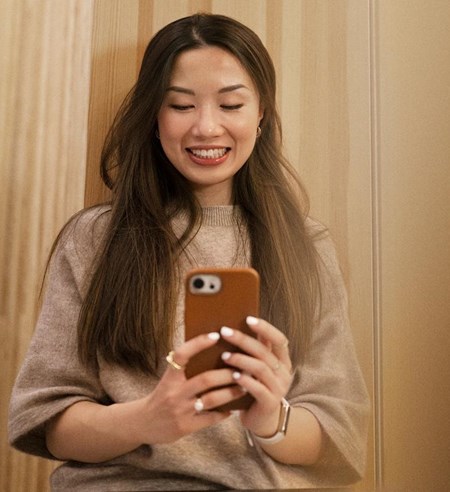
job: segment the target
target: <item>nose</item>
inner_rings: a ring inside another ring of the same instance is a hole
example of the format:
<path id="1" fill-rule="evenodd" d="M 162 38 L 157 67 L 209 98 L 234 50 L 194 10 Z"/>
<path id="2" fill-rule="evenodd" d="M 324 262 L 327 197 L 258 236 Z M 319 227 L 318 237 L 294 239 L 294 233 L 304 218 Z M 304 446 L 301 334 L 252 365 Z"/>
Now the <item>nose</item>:
<path id="1" fill-rule="evenodd" d="M 195 137 L 202 138 L 210 138 L 214 137 L 219 136 L 223 133 L 223 128 L 221 124 L 220 114 L 218 110 L 209 105 L 198 109 L 195 120 L 192 127 L 192 133 Z"/>

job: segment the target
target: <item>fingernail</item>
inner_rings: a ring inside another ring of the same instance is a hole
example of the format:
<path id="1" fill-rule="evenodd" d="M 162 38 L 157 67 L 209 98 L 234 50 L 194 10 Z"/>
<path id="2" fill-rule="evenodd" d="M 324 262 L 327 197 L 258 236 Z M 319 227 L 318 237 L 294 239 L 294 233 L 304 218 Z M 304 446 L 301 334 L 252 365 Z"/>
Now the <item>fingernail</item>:
<path id="1" fill-rule="evenodd" d="M 222 360 L 226 361 L 227 360 L 231 357 L 231 353 L 229 352 L 223 352 L 221 356 Z"/>
<path id="2" fill-rule="evenodd" d="M 250 325 L 256 325 L 258 323 L 258 319 L 256 317 L 252 316 L 247 316 L 246 321 L 247 324 Z"/>
<path id="3" fill-rule="evenodd" d="M 220 339 L 220 334 L 217 332 L 211 332 L 207 335 L 210 340 L 212 340 L 216 341 Z"/>
<path id="4" fill-rule="evenodd" d="M 233 335 L 234 331 L 234 330 L 228 327 L 224 326 L 220 329 L 220 334 L 225 337 L 229 337 Z"/>
<path id="5" fill-rule="evenodd" d="M 241 373 L 237 371 L 235 371 L 234 373 L 233 371 L 232 377 L 235 381 L 236 380 L 240 379 L 241 375 Z"/>

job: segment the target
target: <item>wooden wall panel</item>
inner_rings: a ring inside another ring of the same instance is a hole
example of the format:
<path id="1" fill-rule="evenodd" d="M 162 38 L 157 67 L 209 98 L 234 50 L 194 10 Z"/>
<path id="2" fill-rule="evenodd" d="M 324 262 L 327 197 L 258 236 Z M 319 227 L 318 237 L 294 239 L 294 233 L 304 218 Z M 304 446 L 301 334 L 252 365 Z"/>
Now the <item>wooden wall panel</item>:
<path id="1" fill-rule="evenodd" d="M 72 212 L 82 207 L 86 174 L 85 204 L 95 203 L 108 197 L 98 180 L 98 160 L 103 139 L 121 100 L 134 82 L 146 44 L 156 30 L 176 18 L 201 10 L 231 15 L 254 29 L 266 44 L 277 68 L 279 87 L 278 99 L 284 126 L 286 150 L 310 191 L 313 215 L 328 225 L 335 239 L 349 289 L 351 314 L 356 346 L 375 405 L 367 477 L 357 490 L 373 490 L 375 478 L 389 490 L 444 490 L 449 482 L 448 363 L 450 314 L 448 307 L 449 238 L 450 72 L 450 4 L 445 0 L 435 0 L 432 7 L 423 1 L 382 0 L 116 0 L 1 0 L 0 61 L 0 173 L 4 189 L 0 197 L 0 390 L 3 403 L 0 407 L 0 491 L 46 491 L 51 464 L 9 450 L 5 440 L 8 395 L 32 334 L 38 301 L 37 296 L 47 254 L 56 232 Z"/>
<path id="2" fill-rule="evenodd" d="M 383 373 L 383 455 L 384 481 L 389 490 L 414 491 L 447 491 L 450 483 L 450 357 L 450 212 L 450 29 L 450 3 L 445 0 L 437 0 L 431 3 L 418 0 L 402 1 L 380 0 L 377 9 L 378 37 L 377 42 L 378 62 L 377 66 L 380 188 L 379 192 L 382 302 L 381 306 Z"/>
<path id="3" fill-rule="evenodd" d="M 290 55 L 283 55 L 281 104 L 288 154 L 295 162 L 310 194 L 312 214 L 328 226 L 336 244 L 350 299 L 350 313 L 356 348 L 369 390 L 373 394 L 373 349 L 372 222 L 371 152 L 370 75 L 369 11 L 367 3 L 357 0 L 346 2 L 298 2 L 297 14 L 286 12 L 286 27 L 283 31 L 284 46 L 289 46 Z M 369 490 L 373 487 L 375 471 L 374 440 L 372 429 L 369 435 L 368 465 L 366 478 L 358 487 L 362 490 Z"/>
<path id="4" fill-rule="evenodd" d="M 92 67 L 91 76 L 88 133 L 88 149 L 86 177 L 86 205 L 106 200 L 109 196 L 108 190 L 104 187 L 99 185 L 99 163 L 102 145 L 114 117 L 122 101 L 132 86 L 136 78 L 139 65 L 137 45 L 138 41 L 138 14 L 141 3 L 137 0 L 132 0 L 125 2 L 121 0 L 97 0 L 94 5 L 92 40 Z M 143 10 L 145 15 L 149 13 L 144 4 Z"/>
<path id="5" fill-rule="evenodd" d="M 6 441 L 7 404 L 13 383 L 33 332 L 40 284 L 48 252 L 56 234 L 68 217 L 83 205 L 86 155 L 86 134 L 89 84 L 90 48 L 92 10 L 89 3 L 70 0 L 59 2 L 48 0 L 2 0 L 2 24 L 0 44 L 1 60 L 0 104 L 2 109 L 0 113 L 0 169 L 3 188 L 0 197 L 0 390 L 1 397 L 0 416 L 0 491 L 44 491 L 48 489 L 48 474 L 52 467 L 51 463 L 10 450 Z"/>
<path id="6" fill-rule="evenodd" d="M 213 0 L 212 5 L 212 12 L 215 13 L 229 16 L 235 18 L 252 29 L 257 32 L 263 42 L 265 43 L 267 30 L 275 27 L 266 18 L 266 12 L 268 8 L 268 1 L 254 0 L 248 0 L 244 2 L 237 0 Z M 284 2 L 277 2 L 281 4 Z"/>

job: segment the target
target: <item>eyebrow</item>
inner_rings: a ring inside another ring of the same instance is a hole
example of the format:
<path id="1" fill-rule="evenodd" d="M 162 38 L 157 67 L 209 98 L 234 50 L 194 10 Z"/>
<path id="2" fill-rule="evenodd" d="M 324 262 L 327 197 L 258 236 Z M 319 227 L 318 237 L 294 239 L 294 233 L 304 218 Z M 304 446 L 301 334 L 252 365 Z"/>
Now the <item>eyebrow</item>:
<path id="1" fill-rule="evenodd" d="M 217 92 L 220 94 L 224 93 L 231 92 L 244 88 L 244 89 L 248 89 L 245 85 L 241 84 L 234 84 L 236 85 L 227 86 L 222 88 Z M 195 92 L 193 90 L 185 88 L 178 86 L 172 86 L 168 87 L 167 92 L 171 91 L 190 95 L 195 95 Z"/>

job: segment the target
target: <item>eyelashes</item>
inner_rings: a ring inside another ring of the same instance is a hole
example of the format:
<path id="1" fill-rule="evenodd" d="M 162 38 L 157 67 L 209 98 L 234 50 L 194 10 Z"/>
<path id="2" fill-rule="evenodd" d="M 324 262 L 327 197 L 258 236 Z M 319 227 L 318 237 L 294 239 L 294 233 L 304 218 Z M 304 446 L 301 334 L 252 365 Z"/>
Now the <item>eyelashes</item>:
<path id="1" fill-rule="evenodd" d="M 193 105 L 184 105 L 170 104 L 169 107 L 177 111 L 182 111 L 180 112 L 191 110 L 189 109 L 193 109 L 196 107 Z M 225 111 L 236 111 L 240 109 L 245 105 L 243 104 L 238 104 L 234 105 L 220 105 L 220 108 Z"/>
<path id="2" fill-rule="evenodd" d="M 194 106 L 186 106 L 182 105 L 170 104 L 169 107 L 178 111 L 185 111 L 194 108 Z"/>
<path id="3" fill-rule="evenodd" d="M 230 111 L 238 110 L 243 107 L 243 104 L 238 104 L 234 105 L 221 105 L 221 108 L 225 110 Z"/>

